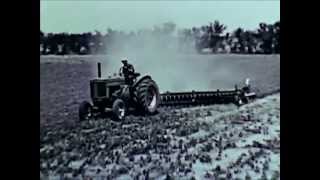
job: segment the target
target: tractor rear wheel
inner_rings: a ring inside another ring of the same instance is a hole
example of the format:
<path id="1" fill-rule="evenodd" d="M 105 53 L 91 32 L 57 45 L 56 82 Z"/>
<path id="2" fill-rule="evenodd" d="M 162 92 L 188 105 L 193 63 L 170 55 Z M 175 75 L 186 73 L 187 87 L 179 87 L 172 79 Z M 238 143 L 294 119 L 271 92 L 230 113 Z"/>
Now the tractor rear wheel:
<path id="1" fill-rule="evenodd" d="M 135 90 L 135 94 L 139 108 L 143 113 L 148 114 L 152 114 L 156 113 L 158 105 L 159 105 L 160 99 L 159 89 L 157 85 L 152 79 L 148 78 L 145 78 L 147 79 L 143 79 L 136 87 Z"/>
<path id="2" fill-rule="evenodd" d="M 79 109 L 79 120 L 81 121 L 85 120 L 89 120 L 92 116 L 92 106 L 89 102 L 85 101 L 84 101 L 80 104 Z"/>

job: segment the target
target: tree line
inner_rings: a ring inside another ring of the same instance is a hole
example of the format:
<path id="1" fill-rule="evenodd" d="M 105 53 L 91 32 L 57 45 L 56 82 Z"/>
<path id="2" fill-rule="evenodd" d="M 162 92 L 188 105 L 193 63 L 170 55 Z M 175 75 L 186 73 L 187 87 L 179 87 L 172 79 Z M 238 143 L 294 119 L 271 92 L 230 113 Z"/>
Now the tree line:
<path id="1" fill-rule="evenodd" d="M 181 29 L 177 29 L 175 23 L 168 22 L 150 29 L 127 32 L 114 30 L 109 28 L 104 34 L 98 31 L 83 33 L 45 33 L 40 30 L 40 54 L 44 55 L 53 54 L 61 55 L 72 54 L 106 54 L 110 53 L 114 50 L 132 46 L 136 48 L 144 48 L 152 43 L 156 49 L 166 47 L 170 48 L 174 43 L 180 52 L 188 52 L 194 50 L 199 53 L 230 53 L 253 54 L 280 54 L 280 21 L 275 22 L 274 24 L 260 23 L 255 30 L 245 30 L 242 28 L 238 28 L 231 32 L 226 32 L 227 27 L 218 21 L 213 22 L 200 27 L 196 27 Z"/>

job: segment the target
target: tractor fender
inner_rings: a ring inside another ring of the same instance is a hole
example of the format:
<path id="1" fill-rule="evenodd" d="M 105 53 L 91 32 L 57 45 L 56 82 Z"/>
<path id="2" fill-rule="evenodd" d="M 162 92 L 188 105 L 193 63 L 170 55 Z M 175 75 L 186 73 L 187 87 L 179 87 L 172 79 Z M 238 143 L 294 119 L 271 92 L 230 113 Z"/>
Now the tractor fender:
<path id="1" fill-rule="evenodd" d="M 144 76 L 137 81 L 133 84 L 133 88 L 137 88 L 136 87 L 139 83 L 145 79 L 152 79 L 151 76 L 147 75 Z"/>

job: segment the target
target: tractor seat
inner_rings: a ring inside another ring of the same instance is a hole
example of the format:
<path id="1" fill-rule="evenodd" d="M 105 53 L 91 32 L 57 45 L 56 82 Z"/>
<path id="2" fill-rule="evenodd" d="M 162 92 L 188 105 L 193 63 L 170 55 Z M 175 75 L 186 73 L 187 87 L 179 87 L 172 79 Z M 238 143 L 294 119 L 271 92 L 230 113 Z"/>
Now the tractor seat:
<path id="1" fill-rule="evenodd" d="M 130 78 L 136 79 L 139 75 L 140 77 L 140 73 L 136 73 L 128 75 L 129 79 Z"/>
<path id="2" fill-rule="evenodd" d="M 141 75 L 139 74 L 141 73 L 135 73 L 133 74 L 134 78 L 135 78 Z"/>

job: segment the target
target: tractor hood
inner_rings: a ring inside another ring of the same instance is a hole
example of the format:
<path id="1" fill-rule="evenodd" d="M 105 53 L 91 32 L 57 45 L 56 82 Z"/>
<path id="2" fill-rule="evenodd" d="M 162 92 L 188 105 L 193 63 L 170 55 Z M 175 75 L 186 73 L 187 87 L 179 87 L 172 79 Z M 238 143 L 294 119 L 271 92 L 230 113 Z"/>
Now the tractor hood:
<path id="1" fill-rule="evenodd" d="M 98 81 L 112 83 L 120 82 L 124 82 L 126 80 L 124 78 L 120 77 L 113 77 L 111 78 L 99 78 L 92 80 L 94 81 Z"/>

